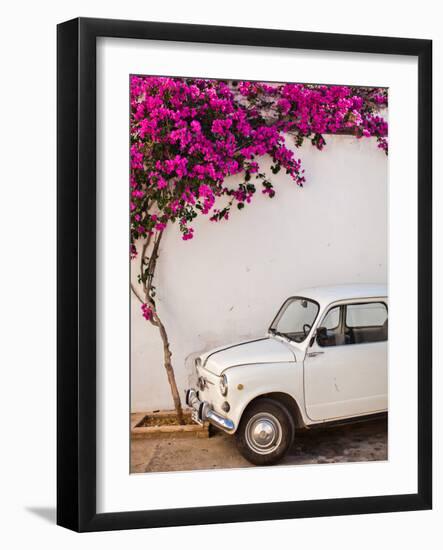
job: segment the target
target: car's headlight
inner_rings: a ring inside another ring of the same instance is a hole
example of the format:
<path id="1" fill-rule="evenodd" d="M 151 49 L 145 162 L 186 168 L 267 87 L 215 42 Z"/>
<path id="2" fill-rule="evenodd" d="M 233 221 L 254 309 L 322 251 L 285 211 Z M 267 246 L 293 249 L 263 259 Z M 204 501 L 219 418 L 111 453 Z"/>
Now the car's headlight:
<path id="1" fill-rule="evenodd" d="M 227 377 L 225 374 L 221 376 L 219 386 L 222 396 L 226 396 L 228 392 L 228 384 Z"/>

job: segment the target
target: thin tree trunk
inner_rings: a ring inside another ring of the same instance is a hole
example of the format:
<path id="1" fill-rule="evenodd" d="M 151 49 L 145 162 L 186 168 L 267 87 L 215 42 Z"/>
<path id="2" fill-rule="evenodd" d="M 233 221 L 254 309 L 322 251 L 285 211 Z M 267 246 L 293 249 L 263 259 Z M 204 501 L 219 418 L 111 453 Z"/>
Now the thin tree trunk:
<path id="1" fill-rule="evenodd" d="M 157 312 L 155 312 L 156 321 L 157 321 L 160 334 L 163 343 L 164 363 L 168 379 L 179 424 L 185 424 L 184 419 L 180 396 L 177 386 L 171 358 L 172 358 L 168 336 L 165 328 L 158 316 Z"/>
<path id="2" fill-rule="evenodd" d="M 162 233 L 160 232 L 155 240 L 152 252 L 148 262 L 147 269 L 148 275 L 144 280 L 143 285 L 145 296 L 145 302 L 151 309 L 153 313 L 151 323 L 159 329 L 163 345 L 164 365 L 170 387 L 176 413 L 179 424 L 184 424 L 183 410 L 172 363 L 172 354 L 166 329 L 158 314 L 155 301 L 152 294 L 153 288 L 152 284 L 154 276 Z M 141 255 L 140 266 L 140 273 L 143 279 L 146 255 L 151 239 L 150 235 L 143 246 Z M 134 294 L 139 298 L 133 287 Z"/>

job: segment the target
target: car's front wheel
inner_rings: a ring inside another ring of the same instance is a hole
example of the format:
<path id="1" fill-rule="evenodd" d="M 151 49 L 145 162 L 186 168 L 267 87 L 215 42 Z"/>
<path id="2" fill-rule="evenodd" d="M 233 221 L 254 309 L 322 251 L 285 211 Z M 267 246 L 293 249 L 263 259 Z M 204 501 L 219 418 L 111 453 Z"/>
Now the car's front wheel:
<path id="1" fill-rule="evenodd" d="M 268 398 L 262 398 L 252 403 L 245 411 L 236 434 L 237 446 L 242 455 L 250 462 L 256 465 L 265 465 L 274 464 L 282 458 L 293 442 L 295 428 L 293 419 L 285 407 L 275 400 Z"/>

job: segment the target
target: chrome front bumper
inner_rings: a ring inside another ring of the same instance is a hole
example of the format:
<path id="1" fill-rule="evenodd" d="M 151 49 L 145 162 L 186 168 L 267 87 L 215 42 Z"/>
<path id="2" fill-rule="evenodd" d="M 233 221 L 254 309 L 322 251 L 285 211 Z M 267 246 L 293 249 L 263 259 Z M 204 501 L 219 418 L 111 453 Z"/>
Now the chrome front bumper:
<path id="1" fill-rule="evenodd" d="M 192 389 L 188 389 L 186 392 L 186 396 L 185 400 L 187 405 L 192 409 L 192 418 L 197 424 L 202 424 L 206 421 L 228 433 L 233 433 L 235 430 L 235 426 L 233 421 L 220 415 L 213 410 L 207 401 L 201 401 L 196 390 Z"/>

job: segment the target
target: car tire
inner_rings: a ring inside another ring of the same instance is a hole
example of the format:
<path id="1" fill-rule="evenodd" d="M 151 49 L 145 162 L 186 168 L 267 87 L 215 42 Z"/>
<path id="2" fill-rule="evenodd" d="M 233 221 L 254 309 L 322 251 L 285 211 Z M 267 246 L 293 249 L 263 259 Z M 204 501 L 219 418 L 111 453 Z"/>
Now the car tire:
<path id="1" fill-rule="evenodd" d="M 295 432 L 295 426 L 293 418 L 286 408 L 279 402 L 269 398 L 262 398 L 252 403 L 243 414 L 239 427 L 236 433 L 236 441 L 238 449 L 245 459 L 255 465 L 267 465 L 274 464 L 282 458 L 293 443 Z"/>

